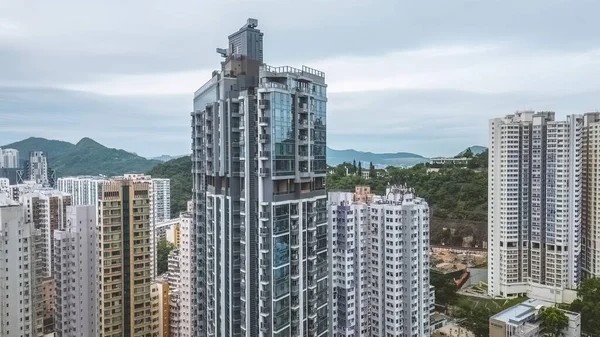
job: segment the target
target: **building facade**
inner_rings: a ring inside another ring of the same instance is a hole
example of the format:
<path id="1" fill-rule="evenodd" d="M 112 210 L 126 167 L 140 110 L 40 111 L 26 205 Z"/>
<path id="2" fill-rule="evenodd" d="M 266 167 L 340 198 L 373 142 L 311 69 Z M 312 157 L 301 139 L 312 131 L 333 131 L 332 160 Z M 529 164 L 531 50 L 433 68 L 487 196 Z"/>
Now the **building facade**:
<path id="1" fill-rule="evenodd" d="M 556 121 L 554 112 L 541 112 L 526 111 L 490 120 L 489 144 L 488 227 L 489 244 L 488 294 L 495 297 L 509 297 L 525 294 L 530 296 L 546 298 L 551 296 L 553 301 L 562 303 L 565 289 L 576 289 L 580 279 L 582 241 L 581 236 L 582 193 L 582 155 L 583 119 L 581 115 L 569 115 L 565 121 Z"/>
<path id="2" fill-rule="evenodd" d="M 41 151 L 33 151 L 29 153 L 28 168 L 27 166 L 28 174 L 28 179 L 34 181 L 39 184 L 46 186 L 50 184 L 50 178 L 47 157 L 46 153 Z"/>
<path id="3" fill-rule="evenodd" d="M 98 203 L 98 212 L 99 216 L 98 233 L 99 299 L 98 336 L 105 337 L 129 336 L 136 337 L 147 336 L 153 332 L 150 288 L 151 284 L 150 208 L 150 182 L 119 178 L 104 182 Z"/>
<path id="4" fill-rule="evenodd" d="M 97 336 L 98 292 L 97 283 L 98 263 L 96 242 L 97 238 L 97 217 L 96 206 L 92 205 L 67 206 L 67 221 L 65 229 L 55 231 L 54 238 L 54 282 L 56 291 L 55 298 L 55 337 Z"/>
<path id="5" fill-rule="evenodd" d="M 152 217 L 155 224 L 171 219 L 171 210 L 170 183 L 170 179 L 160 178 L 152 178 L 152 194 L 153 212 Z"/>
<path id="6" fill-rule="evenodd" d="M 193 212 L 182 212 L 180 215 L 181 223 L 181 230 L 180 234 L 181 242 L 179 248 L 180 259 L 179 268 L 180 275 L 179 279 L 180 283 L 179 294 L 179 337 L 195 337 L 197 329 L 197 288 L 196 241 L 195 220 Z"/>
<path id="7" fill-rule="evenodd" d="M 337 192 L 329 193 L 331 241 L 331 278 L 332 288 L 330 302 L 332 316 L 331 323 L 333 336 L 370 336 L 370 314 L 369 299 L 371 276 L 369 253 L 371 249 L 370 242 L 370 224 L 369 207 L 366 202 L 358 201 L 361 196 L 357 188 L 357 193 L 343 192 Z"/>
<path id="8" fill-rule="evenodd" d="M 525 301 L 496 314 L 489 318 L 489 337 L 542 337 L 548 335 L 541 325 L 540 313 L 544 308 L 554 306 L 554 303 L 535 299 L 529 299 Z M 581 314 L 564 310 L 561 310 L 568 319 L 568 327 L 562 331 L 561 337 L 581 337 Z"/>
<path id="9" fill-rule="evenodd" d="M 72 201 L 73 205 L 97 205 L 98 197 L 102 185 L 107 179 L 106 177 L 98 176 L 80 176 L 76 177 L 70 177 L 58 178 L 56 184 L 56 189 L 63 192 L 69 193 L 72 197 Z"/>
<path id="10" fill-rule="evenodd" d="M 372 202 L 364 203 L 364 193 L 369 191 L 356 189 L 356 193 L 336 192 L 329 193 L 330 207 L 330 226 L 333 233 L 331 244 L 333 273 L 331 309 L 335 316 L 332 322 L 334 336 L 429 336 L 431 332 L 429 326 L 432 298 L 429 276 L 429 207 L 425 200 L 416 197 L 411 189 L 403 186 L 389 186 L 383 196 L 371 195 Z"/>
<path id="11" fill-rule="evenodd" d="M 214 71 L 211 79 L 195 92 L 192 116 L 192 150 L 197 248 L 198 334 L 209 336 L 323 336 L 328 333 L 327 195 L 325 191 L 326 103 L 326 88 L 324 73 L 307 67 L 271 67 L 263 63 L 263 34 L 257 29 L 258 21 L 250 18 L 245 26 L 229 36 L 228 48 L 216 49 L 224 58 L 220 71 Z"/>
<path id="12" fill-rule="evenodd" d="M 0 335 L 4 337 L 39 336 L 43 336 L 43 319 L 44 313 L 42 289 L 43 275 L 38 274 L 37 263 L 42 256 L 37 256 L 37 238 L 38 234 L 31 223 L 26 220 L 22 205 L 0 193 L 0 295 L 2 302 L 0 309 Z"/>
<path id="13" fill-rule="evenodd" d="M 150 301 L 151 309 L 152 333 L 144 336 L 163 337 L 170 337 L 170 310 L 169 289 L 169 285 L 167 281 L 159 278 L 159 279 L 153 281 L 150 286 L 151 296 Z"/>
<path id="14" fill-rule="evenodd" d="M 20 201 L 24 207 L 26 221 L 31 222 L 34 226 L 34 228 L 40 231 L 43 242 L 43 276 L 51 279 L 53 270 L 53 263 L 52 265 L 54 235 L 55 231 L 60 229 L 64 229 L 66 225 L 66 213 L 67 207 L 71 205 L 71 196 L 66 193 L 51 189 L 43 188 L 35 188 L 30 192 L 20 195 Z"/>
<path id="15" fill-rule="evenodd" d="M 21 167 L 20 164 L 19 151 L 15 149 L 0 149 L 0 168 L 17 168 Z"/>

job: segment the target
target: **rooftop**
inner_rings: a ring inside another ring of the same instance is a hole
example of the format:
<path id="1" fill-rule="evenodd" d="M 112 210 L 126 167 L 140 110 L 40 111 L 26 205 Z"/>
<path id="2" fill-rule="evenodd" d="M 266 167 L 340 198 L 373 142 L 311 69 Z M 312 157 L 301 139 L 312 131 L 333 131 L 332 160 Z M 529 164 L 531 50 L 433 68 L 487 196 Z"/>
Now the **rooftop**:
<path id="1" fill-rule="evenodd" d="M 550 302 L 536 299 L 530 299 L 507 309 L 491 317 L 491 319 L 507 323 L 513 325 L 521 325 L 531 320 L 531 317 L 537 313 L 541 308 L 546 307 L 554 306 L 554 304 Z M 568 316 L 577 317 L 579 314 L 567 311 L 562 311 Z"/>
<path id="2" fill-rule="evenodd" d="M 0 207 L 14 206 L 18 206 L 20 203 L 15 201 L 10 198 L 5 194 L 4 193 L 0 193 Z"/>

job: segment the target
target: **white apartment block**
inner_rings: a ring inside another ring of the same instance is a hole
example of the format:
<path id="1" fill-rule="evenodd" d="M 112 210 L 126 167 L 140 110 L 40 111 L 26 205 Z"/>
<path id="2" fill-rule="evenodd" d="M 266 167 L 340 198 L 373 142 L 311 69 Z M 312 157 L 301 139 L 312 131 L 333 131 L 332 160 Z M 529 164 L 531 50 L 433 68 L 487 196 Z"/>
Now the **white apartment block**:
<path id="1" fill-rule="evenodd" d="M 354 193 L 339 192 L 341 193 L 329 193 L 331 233 L 332 233 L 331 248 L 332 288 L 330 306 L 331 304 L 333 335 L 337 337 L 348 336 L 369 336 L 369 318 L 370 266 L 368 266 L 370 246 L 369 206 L 365 203 L 354 203 Z"/>
<path id="2" fill-rule="evenodd" d="M 42 260 L 44 277 L 51 277 L 53 268 L 52 264 L 54 231 L 64 229 L 66 224 L 66 208 L 71 205 L 71 198 L 69 194 L 51 189 L 43 188 L 21 195 L 20 200 L 24 207 L 24 212 L 26 221 L 31 222 L 35 229 L 40 229 L 41 237 L 43 241 L 43 256 Z"/>
<path id="3" fill-rule="evenodd" d="M 0 298 L 2 299 L 0 307 L 0 336 L 6 337 L 39 336 L 43 335 L 43 309 L 41 295 L 41 275 L 37 273 L 36 240 L 37 233 L 30 222 L 24 217 L 23 206 L 0 193 Z"/>
<path id="4" fill-rule="evenodd" d="M 42 185 L 36 183 L 35 181 L 27 180 L 21 184 L 9 185 L 8 189 L 8 193 L 9 197 L 16 201 L 20 201 L 20 197 L 25 194 L 30 193 L 43 188 Z"/>
<path id="5" fill-rule="evenodd" d="M 583 116 L 570 114 L 565 121 L 556 121 L 554 112 L 541 112 L 526 111 L 490 120 L 489 148 L 488 223 L 488 258 L 489 262 L 488 277 L 488 294 L 495 297 L 510 297 L 526 294 L 531 297 L 550 300 L 556 302 L 563 302 L 568 293 L 567 289 L 576 289 L 580 279 L 582 188 L 582 156 Z"/>
<path id="6" fill-rule="evenodd" d="M 55 337 L 63 337 L 96 336 L 97 323 L 96 319 L 98 299 L 97 278 L 97 260 L 96 253 L 97 221 L 96 206 L 91 205 L 67 206 L 67 221 L 65 229 L 54 231 L 54 279 L 56 292 L 55 297 Z"/>
<path id="7" fill-rule="evenodd" d="M 429 208 L 425 200 L 414 196 L 413 191 L 405 187 L 392 186 L 387 188 L 385 196 L 372 196 L 372 203 L 354 202 L 358 198 L 350 193 L 330 193 L 330 224 L 333 234 L 331 242 L 333 277 L 332 305 L 331 309 L 334 313 L 333 324 L 335 336 L 406 336 L 417 337 L 430 335 L 429 323 L 431 300 L 431 294 L 429 280 Z"/>
<path id="8" fill-rule="evenodd" d="M 151 224 L 156 224 L 170 219 L 170 213 L 171 209 L 170 200 L 170 179 L 162 178 L 152 178 L 151 176 L 142 174 L 125 174 L 123 178 L 138 181 L 151 181 Z"/>
<path id="9" fill-rule="evenodd" d="M 170 179 L 160 178 L 152 178 L 152 200 L 153 206 L 152 210 L 153 214 L 151 215 L 154 224 L 167 220 L 171 219 L 170 186 Z"/>
<path id="10" fill-rule="evenodd" d="M 20 167 L 19 158 L 19 151 L 15 149 L 0 149 L 0 168 L 18 168 Z"/>
<path id="11" fill-rule="evenodd" d="M 71 177 L 57 178 L 56 187 L 57 190 L 71 194 L 73 205 L 92 205 L 97 206 L 98 196 L 104 182 L 108 179 L 102 176 L 78 176 L 76 177 Z"/>
<path id="12" fill-rule="evenodd" d="M 180 259 L 179 270 L 180 268 L 180 285 L 179 294 L 180 298 L 179 307 L 180 314 L 179 337 L 192 337 L 196 336 L 197 291 L 196 290 L 197 285 L 196 274 L 196 235 L 194 217 L 193 212 L 182 212 L 180 226 L 180 245 L 179 249 Z"/>
<path id="13" fill-rule="evenodd" d="M 180 277 L 180 249 L 173 249 L 168 256 L 168 262 L 167 279 L 169 286 L 170 291 L 172 291 L 181 288 Z"/>
<path id="14" fill-rule="evenodd" d="M 176 289 L 169 292 L 169 337 L 182 337 L 181 316 L 181 295 L 179 289 Z"/>

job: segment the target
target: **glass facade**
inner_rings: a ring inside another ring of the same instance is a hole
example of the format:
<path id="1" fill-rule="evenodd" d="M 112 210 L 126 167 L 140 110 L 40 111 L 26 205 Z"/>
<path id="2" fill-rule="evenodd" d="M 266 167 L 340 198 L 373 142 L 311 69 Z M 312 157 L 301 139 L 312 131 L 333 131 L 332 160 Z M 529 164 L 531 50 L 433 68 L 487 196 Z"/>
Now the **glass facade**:
<path id="1" fill-rule="evenodd" d="M 295 155 L 294 122 L 295 124 L 294 116 L 293 101 L 291 95 L 278 92 L 272 92 L 268 94 L 271 107 L 271 134 L 273 139 L 272 144 L 272 164 L 274 176 L 287 176 L 294 175 L 295 169 Z"/>
<path id="2" fill-rule="evenodd" d="M 312 138 L 315 142 L 312 146 L 312 153 L 313 157 L 312 166 L 315 173 L 326 173 L 326 110 L 325 87 L 313 83 L 312 87 L 313 93 L 317 93 L 310 110 L 314 112 L 312 122 L 314 127 L 312 130 Z"/>

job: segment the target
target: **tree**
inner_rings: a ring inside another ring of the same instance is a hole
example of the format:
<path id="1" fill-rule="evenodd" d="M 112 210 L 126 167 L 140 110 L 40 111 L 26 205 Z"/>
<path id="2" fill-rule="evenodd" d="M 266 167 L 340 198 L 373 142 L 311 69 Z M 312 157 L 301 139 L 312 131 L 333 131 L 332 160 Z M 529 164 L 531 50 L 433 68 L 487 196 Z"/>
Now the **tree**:
<path id="1" fill-rule="evenodd" d="M 168 270 L 168 256 L 171 251 L 175 248 L 175 245 L 165 239 L 161 239 L 158 244 L 157 249 L 157 274 L 160 275 L 164 273 Z"/>
<path id="2" fill-rule="evenodd" d="M 466 149 L 462 155 L 462 157 L 471 158 L 473 157 L 473 153 L 470 147 Z"/>
<path id="3" fill-rule="evenodd" d="M 600 331 L 600 320 L 597 318 L 600 317 L 600 278 L 588 278 L 582 282 L 578 290 L 578 298 L 574 301 L 571 304 L 570 310 L 581 313 L 581 329 L 582 333 L 586 333 L 592 335 Z"/>
<path id="4" fill-rule="evenodd" d="M 545 307 L 540 310 L 541 326 L 544 331 L 545 331 L 546 335 L 550 335 L 552 337 L 559 337 L 563 336 L 563 332 L 569 325 L 569 321 L 567 317 L 564 312 L 555 307 Z"/>
<path id="5" fill-rule="evenodd" d="M 436 303 L 443 305 L 453 304 L 457 299 L 457 295 L 456 293 L 457 289 L 456 284 L 452 278 L 440 273 L 435 271 L 431 271 L 430 276 L 430 283 L 435 289 L 435 297 Z"/>
<path id="6" fill-rule="evenodd" d="M 459 323 L 459 325 L 472 332 L 475 337 L 489 337 L 489 318 L 495 314 L 492 310 L 485 306 L 480 305 L 474 306 L 468 301 L 460 303 L 454 315 L 462 319 Z"/>
<path id="7" fill-rule="evenodd" d="M 352 174 L 356 174 L 357 170 L 357 167 L 356 160 L 353 160 L 353 165 Z"/>
<path id="8" fill-rule="evenodd" d="M 369 169 L 369 177 L 372 179 L 376 177 L 376 172 L 375 167 L 372 162 L 370 162 Z"/>
<path id="9" fill-rule="evenodd" d="M 362 176 L 362 165 L 360 161 L 358 164 L 358 175 L 361 176 Z"/>

